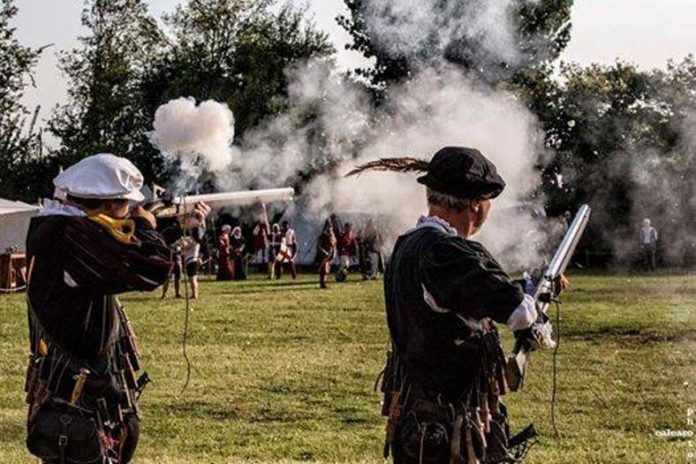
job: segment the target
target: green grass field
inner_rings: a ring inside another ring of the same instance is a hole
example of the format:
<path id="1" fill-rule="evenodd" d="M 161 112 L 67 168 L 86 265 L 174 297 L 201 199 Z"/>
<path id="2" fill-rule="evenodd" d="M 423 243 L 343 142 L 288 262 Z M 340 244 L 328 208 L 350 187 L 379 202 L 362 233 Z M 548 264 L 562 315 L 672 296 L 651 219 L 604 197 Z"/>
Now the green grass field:
<path id="1" fill-rule="evenodd" d="M 188 352 L 194 367 L 189 388 L 182 392 L 186 371 L 181 349 L 184 313 L 182 300 L 158 300 L 158 294 L 130 294 L 122 298 L 139 339 L 143 365 L 154 380 L 142 397 L 142 437 L 135 463 L 311 462 L 380 463 L 384 423 L 379 414 L 380 397 L 371 391 L 388 345 L 380 282 L 350 282 L 320 292 L 313 275 L 294 281 L 269 282 L 258 278 L 242 283 L 204 282 L 201 299 L 192 303 Z M 658 437 L 655 432 L 665 429 L 688 430 L 687 409 L 696 407 L 696 276 L 571 275 L 573 290 L 565 295 L 558 362 L 560 439 L 554 437 L 550 424 L 551 352 L 535 354 L 524 391 L 507 396 L 514 431 L 533 421 L 543 436 L 530 455 L 529 463 L 688 463 L 689 441 Z M 35 463 L 24 450 L 25 409 L 22 390 L 27 346 L 27 330 L 23 295 L 0 296 L 0 463 Z M 505 334 L 505 347 L 511 347 L 510 335 Z"/>

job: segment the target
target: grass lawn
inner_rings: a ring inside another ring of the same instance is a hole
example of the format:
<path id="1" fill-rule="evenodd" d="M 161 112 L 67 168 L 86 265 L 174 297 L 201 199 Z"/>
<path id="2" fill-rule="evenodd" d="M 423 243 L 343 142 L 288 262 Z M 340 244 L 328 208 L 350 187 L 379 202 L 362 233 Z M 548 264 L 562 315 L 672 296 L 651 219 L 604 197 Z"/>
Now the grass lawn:
<path id="1" fill-rule="evenodd" d="M 181 350 L 184 314 L 182 300 L 158 300 L 158 294 L 130 294 L 121 298 L 136 330 L 143 355 L 141 363 L 154 380 L 142 397 L 141 440 L 135 463 L 205 463 L 310 461 L 352 463 L 380 463 L 384 422 L 379 415 L 380 397 L 371 390 L 388 346 L 380 282 L 351 281 L 320 292 L 315 276 L 307 275 L 295 281 L 270 282 L 257 277 L 244 283 L 203 282 L 201 299 L 192 303 L 188 352 L 194 367 L 189 388 L 182 393 L 186 372 Z M 573 290 L 564 297 L 558 377 L 560 438 L 554 438 L 550 424 L 551 352 L 536 353 L 523 392 L 507 396 L 514 431 L 533 421 L 543 436 L 526 463 L 688 463 L 689 441 L 659 437 L 655 432 L 666 429 L 688 430 L 687 409 L 696 407 L 696 275 L 571 275 Z M 35 463 L 24 450 L 25 409 L 22 390 L 27 347 L 27 330 L 23 295 L 0 296 L 0 463 Z M 511 347 L 510 336 L 506 334 L 505 347 Z"/>

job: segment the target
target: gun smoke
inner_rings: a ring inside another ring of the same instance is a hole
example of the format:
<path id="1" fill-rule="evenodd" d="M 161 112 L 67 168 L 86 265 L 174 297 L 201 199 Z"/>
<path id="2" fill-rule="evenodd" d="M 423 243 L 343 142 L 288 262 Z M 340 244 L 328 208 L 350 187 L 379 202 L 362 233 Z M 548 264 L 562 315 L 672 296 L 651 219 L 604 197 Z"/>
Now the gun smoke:
<path id="1" fill-rule="evenodd" d="M 373 35 L 397 54 L 419 57 L 426 50 L 432 51 L 406 83 L 390 88 L 383 104 L 375 107 L 365 86 L 335 73 L 331 61 L 315 60 L 296 65 L 287 70 L 289 80 L 287 110 L 250 130 L 237 143 L 240 153 L 230 147 L 233 116 L 226 115 L 227 131 L 214 129 L 210 121 L 196 125 L 192 120 L 198 110 L 210 118 L 215 102 L 204 102 L 197 108 L 192 100 L 178 99 L 159 109 L 152 141 L 165 152 L 178 156 L 184 168 L 201 165 L 189 162 L 193 153 L 207 161 L 205 168 L 214 174 L 216 187 L 223 191 L 305 184 L 299 202 L 307 207 L 315 217 L 326 217 L 332 212 L 356 212 L 377 214 L 390 223 L 390 230 L 401 231 L 412 227 L 419 215 L 427 213 L 424 188 L 411 175 L 367 173 L 359 178 L 342 178 L 357 164 L 382 157 L 401 156 L 428 158 L 442 146 L 453 145 L 476 147 L 493 160 L 509 186 L 499 199 L 479 239 L 506 265 L 518 267 L 541 264 L 541 247 L 549 234 L 548 226 L 534 220 L 529 211 L 520 207 L 538 188 L 541 179 L 535 167 L 544 148 L 535 117 L 509 93 L 474 83 L 459 69 L 445 63 L 444 56 L 457 37 L 474 40 L 482 46 L 470 59 L 518 62 L 520 44 L 512 23 L 512 1 L 472 2 L 465 8 L 458 2 L 381 0 L 369 3 L 364 16 Z M 213 150 L 201 145 L 211 134 L 218 134 Z"/>
<path id="2" fill-rule="evenodd" d="M 428 62 L 448 54 L 455 54 L 480 64 L 492 64 L 504 62 L 513 66 L 522 60 L 518 48 L 521 39 L 518 35 L 511 15 L 520 2 L 509 0 L 471 1 L 464 2 L 456 0 L 374 0 L 363 3 L 362 10 L 369 35 L 378 47 L 394 57 L 406 57 L 412 60 Z"/>
<path id="3" fill-rule="evenodd" d="M 229 167 L 238 151 L 232 145 L 235 131 L 233 114 L 227 105 L 211 100 L 205 101 L 197 105 L 193 98 L 177 98 L 159 107 L 156 112 L 152 131 L 149 135 L 151 143 L 159 149 L 169 163 L 178 163 L 181 174 L 176 187 L 177 190 L 189 190 L 204 171 L 219 172 Z"/>
<path id="4" fill-rule="evenodd" d="M 673 153 L 666 152 L 659 147 L 651 146 L 633 140 L 633 134 L 628 134 L 626 148 L 617 158 L 615 171 L 625 173 L 626 181 L 632 183 L 631 198 L 630 222 L 617 230 L 607 229 L 606 233 L 614 248 L 616 264 L 623 265 L 634 265 L 636 260 L 636 245 L 640 239 L 638 231 L 643 218 L 650 218 L 659 231 L 661 247 L 660 255 L 664 265 L 687 266 L 696 259 L 696 219 L 693 214 L 696 209 L 696 184 L 694 184 L 694 166 L 696 166 L 696 109 L 688 109 L 680 127 L 674 128 L 682 141 Z M 601 200 L 605 200 L 609 205 L 611 191 L 605 188 L 600 188 L 597 193 L 597 203 L 602 204 Z M 613 213 L 610 208 L 600 208 L 600 215 L 598 219 L 603 223 L 609 223 L 608 216 Z"/>
<path id="5" fill-rule="evenodd" d="M 207 170 L 215 174 L 217 188 L 221 190 L 274 187 L 297 184 L 303 174 L 314 173 L 312 179 L 304 188 L 300 201 L 317 217 L 326 217 L 332 212 L 358 212 L 378 215 L 390 223 L 389 229 L 402 231 L 412 226 L 418 217 L 427 211 L 424 188 L 415 182 L 415 176 L 394 174 L 366 174 L 358 178 L 347 179 L 342 176 L 359 163 L 387 156 L 413 156 L 427 158 L 444 145 L 476 146 L 495 162 L 508 185 L 491 216 L 491 223 L 479 238 L 495 252 L 504 252 L 503 261 L 509 265 L 536 263 L 540 260 L 536 246 L 520 246 L 520 235 L 541 232 L 529 213 L 517 208 L 539 184 L 539 177 L 534 167 L 541 144 L 535 118 L 509 94 L 474 85 L 459 71 L 451 67 L 423 70 L 408 82 L 391 90 L 388 100 L 378 109 L 371 105 L 367 90 L 333 73 L 329 62 L 313 61 L 288 71 L 290 80 L 288 111 L 253 128 L 240 142 L 240 156 L 232 156 L 232 150 L 215 150 L 215 154 L 224 153 L 226 162 L 207 163 Z M 170 101 L 164 124 L 156 126 L 158 146 L 174 153 L 203 155 L 200 149 L 192 150 L 187 137 L 178 138 L 178 128 L 190 127 L 179 121 Z M 184 102 L 188 111 L 179 113 L 189 117 L 192 101 L 176 100 L 176 106 Z M 188 136 L 198 143 L 204 138 Z M 174 134 L 164 138 L 165 145 L 161 134 Z"/>

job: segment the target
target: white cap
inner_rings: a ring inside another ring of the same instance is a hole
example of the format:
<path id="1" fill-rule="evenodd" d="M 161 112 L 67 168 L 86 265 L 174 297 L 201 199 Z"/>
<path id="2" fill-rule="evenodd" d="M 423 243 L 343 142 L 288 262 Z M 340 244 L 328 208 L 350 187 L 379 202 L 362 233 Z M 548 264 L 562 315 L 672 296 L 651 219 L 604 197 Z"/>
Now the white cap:
<path id="1" fill-rule="evenodd" d="M 143 184 L 143 175 L 129 160 L 110 154 L 98 154 L 83 159 L 59 174 L 53 181 L 55 188 L 77 198 L 96 199 L 125 199 L 135 201 L 141 201 L 145 198 L 141 191 Z"/>
<path id="2" fill-rule="evenodd" d="M 226 224 L 222 226 L 221 229 L 223 232 L 228 232 L 232 230 L 231 226 L 228 224 Z"/>

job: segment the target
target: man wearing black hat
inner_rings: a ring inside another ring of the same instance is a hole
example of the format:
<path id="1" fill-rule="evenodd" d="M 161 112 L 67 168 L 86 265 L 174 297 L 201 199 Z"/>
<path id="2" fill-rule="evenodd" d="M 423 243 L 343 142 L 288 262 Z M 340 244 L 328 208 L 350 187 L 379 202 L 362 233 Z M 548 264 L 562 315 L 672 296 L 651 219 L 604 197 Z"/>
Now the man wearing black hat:
<path id="1" fill-rule="evenodd" d="M 437 152 L 430 162 L 409 158 L 383 159 L 359 167 L 348 175 L 354 175 L 369 170 L 408 172 L 426 172 L 417 181 L 426 186 L 429 214 L 419 219 L 417 226 L 398 238 L 385 273 L 385 297 L 388 323 L 393 345 L 385 371 L 382 389 L 385 394 L 383 413 L 389 417 L 385 456 L 392 450 L 395 463 L 451 463 L 506 462 L 510 446 L 505 407 L 499 400 L 506 388 L 504 377 L 505 359 L 494 322 L 506 324 L 513 330 L 526 329 L 538 319 L 534 300 L 513 282 L 487 250 L 479 243 L 469 239 L 486 221 L 494 198 L 503 191 L 505 184 L 493 164 L 474 148 L 446 147 Z"/>

